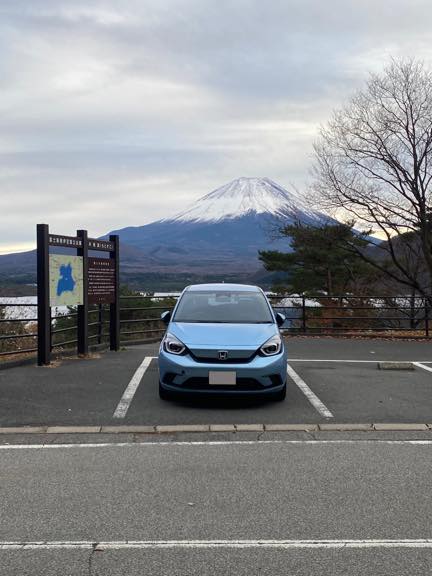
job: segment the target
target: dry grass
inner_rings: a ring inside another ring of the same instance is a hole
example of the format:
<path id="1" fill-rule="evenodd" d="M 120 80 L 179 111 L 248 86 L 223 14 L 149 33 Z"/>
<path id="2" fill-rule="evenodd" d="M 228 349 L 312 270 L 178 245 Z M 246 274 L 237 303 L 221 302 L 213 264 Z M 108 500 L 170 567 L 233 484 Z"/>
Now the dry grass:
<path id="1" fill-rule="evenodd" d="M 22 360 L 31 358 L 35 357 L 34 358 L 36 362 L 36 355 L 33 351 L 32 353 L 13 354 L 9 354 L 4 356 L 0 356 L 0 364 L 6 362 L 8 362 L 16 360 Z"/>

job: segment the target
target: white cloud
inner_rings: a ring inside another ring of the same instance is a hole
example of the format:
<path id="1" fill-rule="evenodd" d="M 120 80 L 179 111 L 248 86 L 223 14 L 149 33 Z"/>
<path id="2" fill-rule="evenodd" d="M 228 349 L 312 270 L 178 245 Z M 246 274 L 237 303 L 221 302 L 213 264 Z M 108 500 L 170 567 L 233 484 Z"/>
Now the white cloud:
<path id="1" fill-rule="evenodd" d="M 0 225 L 0 251 L 26 245 L 34 240 L 34 224 L 45 220 L 58 232 L 71 233 L 77 228 L 87 227 L 92 235 L 129 225 L 139 225 L 183 209 L 185 204 L 230 180 L 243 175 L 268 176 L 282 184 L 305 187 L 316 129 L 346 97 L 363 83 L 369 71 L 379 71 L 389 55 L 415 55 L 432 62 L 430 19 L 432 8 L 428 0 L 353 0 L 347 8 L 346 0 L 271 0 L 265 3 L 260 0 L 123 0 L 70 1 L 66 0 L 18 0 L 0 5 Z"/>

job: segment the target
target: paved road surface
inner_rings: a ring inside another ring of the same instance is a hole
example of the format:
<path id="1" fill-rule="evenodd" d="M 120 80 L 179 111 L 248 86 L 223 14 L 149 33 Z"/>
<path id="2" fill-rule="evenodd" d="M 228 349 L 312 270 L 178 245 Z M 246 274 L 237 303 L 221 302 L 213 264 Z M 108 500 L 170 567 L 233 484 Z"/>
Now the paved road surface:
<path id="1" fill-rule="evenodd" d="M 52 447 L 1 447 L 0 452 L 0 573 L 8 576 L 125 575 L 131 576 L 162 575 L 297 575 L 425 575 L 432 564 L 432 548 L 415 548 L 413 542 L 432 538 L 430 483 L 432 468 L 432 443 L 372 441 L 315 442 L 181 443 L 121 444 L 95 447 L 80 445 Z M 316 541 L 329 540 L 384 540 L 377 548 L 367 546 L 360 549 L 319 547 Z M 137 548 L 92 550 L 92 542 L 141 541 Z M 255 541 L 262 540 L 288 540 L 292 544 L 305 539 L 312 547 L 266 548 Z M 49 541 L 46 549 L 1 549 L 1 543 L 10 542 Z M 185 547 L 192 540 L 226 541 L 222 549 L 207 541 L 202 549 Z M 389 540 L 409 540 L 408 548 L 389 548 Z M 55 548 L 63 541 L 76 546 L 77 541 L 84 541 L 83 548 L 63 549 Z M 250 548 L 229 548 L 233 540 L 248 540 Z M 167 549 L 158 547 L 165 540 L 183 541 Z M 158 541 L 147 549 L 142 542 Z"/>

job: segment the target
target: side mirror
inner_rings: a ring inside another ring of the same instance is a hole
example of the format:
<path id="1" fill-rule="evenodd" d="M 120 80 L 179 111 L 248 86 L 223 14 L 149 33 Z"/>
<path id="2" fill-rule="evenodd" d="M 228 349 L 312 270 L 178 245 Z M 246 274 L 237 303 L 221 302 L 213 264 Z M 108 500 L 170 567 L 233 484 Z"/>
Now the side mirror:
<path id="1" fill-rule="evenodd" d="M 284 314 L 280 313 L 276 313 L 276 321 L 278 326 L 280 327 L 284 324 L 286 320 L 286 316 Z"/>
<path id="2" fill-rule="evenodd" d="M 171 311 L 164 311 L 161 315 L 161 320 L 165 323 L 163 324 L 168 325 L 171 319 Z"/>

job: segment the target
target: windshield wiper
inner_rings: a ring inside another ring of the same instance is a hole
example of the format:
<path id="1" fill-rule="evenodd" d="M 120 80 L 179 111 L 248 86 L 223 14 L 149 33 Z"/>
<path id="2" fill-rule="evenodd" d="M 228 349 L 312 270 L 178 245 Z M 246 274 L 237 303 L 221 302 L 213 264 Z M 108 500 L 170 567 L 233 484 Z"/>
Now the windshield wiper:
<path id="1" fill-rule="evenodd" d="M 174 319 L 174 322 L 183 323 L 226 323 L 226 322 L 214 320 L 190 320 Z"/>
<path id="2" fill-rule="evenodd" d="M 222 324 L 273 324 L 273 322 L 271 321 L 237 321 L 229 320 L 231 321 L 211 320 L 180 320 L 174 319 L 174 322 L 185 323 L 191 323 Z"/>

